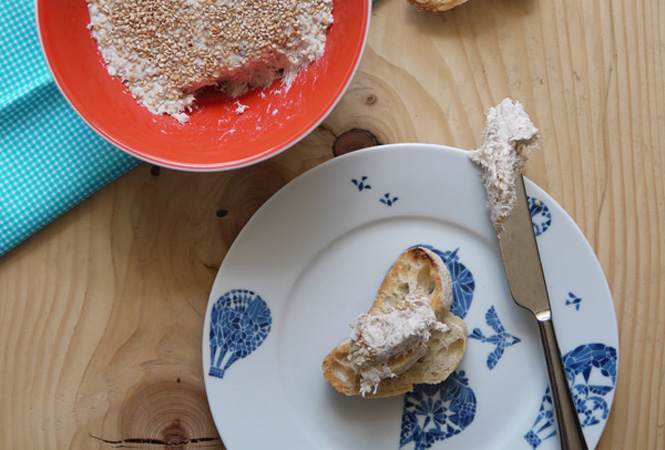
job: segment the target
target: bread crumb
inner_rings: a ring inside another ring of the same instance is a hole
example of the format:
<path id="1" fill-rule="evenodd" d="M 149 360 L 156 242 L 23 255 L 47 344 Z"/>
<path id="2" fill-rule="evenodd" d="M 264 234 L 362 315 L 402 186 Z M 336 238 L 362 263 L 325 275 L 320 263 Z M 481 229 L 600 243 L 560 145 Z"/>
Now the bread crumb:
<path id="1" fill-rule="evenodd" d="M 236 107 L 235 112 L 239 115 L 244 113 L 246 109 L 250 108 L 249 107 L 248 105 L 241 104 L 240 102 L 236 100 L 235 103 Z"/>

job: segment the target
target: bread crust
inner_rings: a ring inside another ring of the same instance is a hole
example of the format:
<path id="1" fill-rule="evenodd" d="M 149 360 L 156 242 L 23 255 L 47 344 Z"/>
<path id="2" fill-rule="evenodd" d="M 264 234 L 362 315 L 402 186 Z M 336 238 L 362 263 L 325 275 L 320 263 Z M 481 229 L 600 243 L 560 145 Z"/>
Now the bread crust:
<path id="1" fill-rule="evenodd" d="M 406 0 L 411 4 L 415 6 L 417 10 L 424 11 L 438 12 L 448 10 L 460 5 L 464 3 L 469 0 Z"/>
<path id="2" fill-rule="evenodd" d="M 423 247 L 412 247 L 399 256 L 384 278 L 368 314 L 373 315 L 384 314 L 395 308 L 402 298 L 411 294 L 427 297 L 439 321 L 447 325 L 450 330 L 445 332 L 433 330 L 428 345 L 427 353 L 407 370 L 398 377 L 382 380 L 376 393 L 367 393 L 364 397 L 390 397 L 412 391 L 414 385 L 423 383 L 434 384 L 445 380 L 459 364 L 465 352 L 468 332 L 464 321 L 449 311 L 452 303 L 452 284 L 448 270 L 440 257 L 433 252 Z M 348 396 L 359 396 L 361 378 L 353 369 L 348 358 L 350 351 L 350 339 L 346 339 L 331 351 L 324 359 L 322 368 L 325 379 L 339 392 Z M 391 359 L 388 364 L 393 372 L 408 360 L 408 356 L 398 356 Z"/>

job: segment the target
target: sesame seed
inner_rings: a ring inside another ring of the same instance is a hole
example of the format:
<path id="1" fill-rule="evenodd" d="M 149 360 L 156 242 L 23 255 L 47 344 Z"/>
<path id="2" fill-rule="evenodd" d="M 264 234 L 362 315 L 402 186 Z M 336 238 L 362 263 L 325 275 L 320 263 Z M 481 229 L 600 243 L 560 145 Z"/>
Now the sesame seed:
<path id="1" fill-rule="evenodd" d="M 267 87 L 284 72 L 294 73 L 322 55 L 327 31 L 332 21 L 332 0 L 87 0 L 91 19 L 91 31 L 107 64 L 107 69 L 125 83 L 134 97 L 155 114 L 167 113 L 182 118 L 182 112 L 191 108 L 195 92 L 204 86 L 215 85 L 231 96 L 237 96 L 256 86 Z"/>

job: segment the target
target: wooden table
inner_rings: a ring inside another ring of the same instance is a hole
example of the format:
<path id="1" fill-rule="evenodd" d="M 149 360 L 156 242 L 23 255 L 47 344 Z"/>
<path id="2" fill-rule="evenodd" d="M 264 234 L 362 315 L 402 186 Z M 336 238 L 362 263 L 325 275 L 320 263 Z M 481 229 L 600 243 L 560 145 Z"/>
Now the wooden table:
<path id="1" fill-rule="evenodd" d="M 262 203 L 295 176 L 333 157 L 334 146 L 340 153 L 371 143 L 428 142 L 473 149 L 481 144 L 485 110 L 508 96 L 521 101 L 541 131 L 542 150 L 532 155 L 526 174 L 551 194 L 575 219 L 597 254 L 613 293 L 620 331 L 620 367 L 615 403 L 599 449 L 665 449 L 665 305 L 665 187 L 665 5 L 658 0 L 598 1 L 474 0 L 447 13 L 418 13 L 403 0 L 378 0 L 374 6 L 369 42 L 359 70 L 347 94 L 325 122 L 296 147 L 272 159 L 249 168 L 222 173 L 202 174 L 184 173 L 143 165 L 111 184 L 0 259 L 0 447 L 6 449 L 223 448 L 209 413 L 202 377 L 201 348 L 203 318 L 212 282 L 222 259 L 238 232 Z"/>

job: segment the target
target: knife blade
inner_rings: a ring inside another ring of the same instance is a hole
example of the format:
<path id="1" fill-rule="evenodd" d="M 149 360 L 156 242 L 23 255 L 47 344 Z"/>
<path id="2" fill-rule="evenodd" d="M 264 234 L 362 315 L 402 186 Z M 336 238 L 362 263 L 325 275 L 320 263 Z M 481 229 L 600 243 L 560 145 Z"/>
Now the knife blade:
<path id="1" fill-rule="evenodd" d="M 511 213 L 497 232 L 500 250 L 510 290 L 515 303 L 532 312 L 538 324 L 546 362 L 558 428 L 559 439 L 563 450 L 584 450 L 588 448 L 586 444 L 567 379 L 552 321 L 551 306 L 529 208 L 523 177 L 519 175 L 516 181 L 516 202 Z"/>

